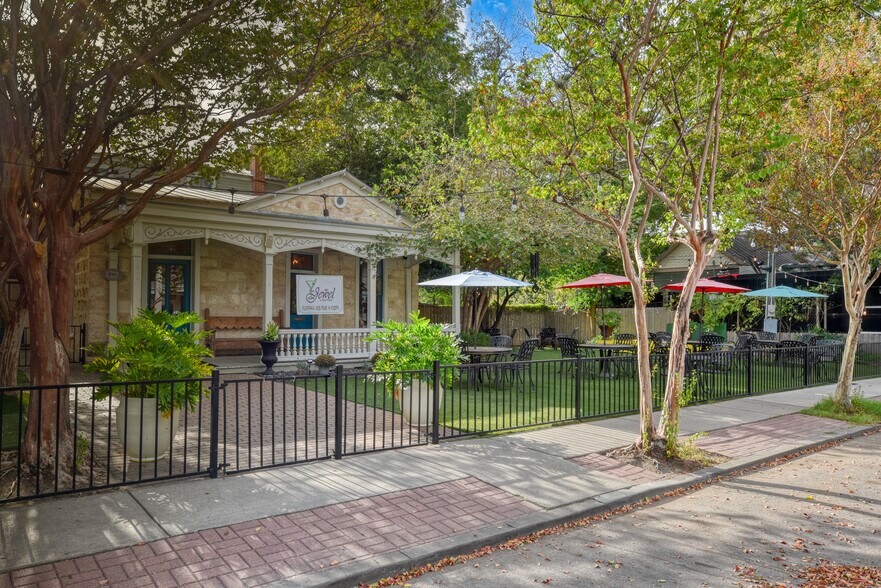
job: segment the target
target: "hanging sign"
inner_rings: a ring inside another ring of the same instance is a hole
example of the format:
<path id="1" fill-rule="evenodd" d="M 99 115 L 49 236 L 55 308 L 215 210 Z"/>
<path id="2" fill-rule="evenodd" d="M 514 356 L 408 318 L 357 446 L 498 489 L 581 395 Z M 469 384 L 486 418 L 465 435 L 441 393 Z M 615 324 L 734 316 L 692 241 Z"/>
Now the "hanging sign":
<path id="1" fill-rule="evenodd" d="M 342 276 L 321 275 L 296 275 L 296 314 L 303 315 L 344 314 L 343 289 L 343 281 Z"/>

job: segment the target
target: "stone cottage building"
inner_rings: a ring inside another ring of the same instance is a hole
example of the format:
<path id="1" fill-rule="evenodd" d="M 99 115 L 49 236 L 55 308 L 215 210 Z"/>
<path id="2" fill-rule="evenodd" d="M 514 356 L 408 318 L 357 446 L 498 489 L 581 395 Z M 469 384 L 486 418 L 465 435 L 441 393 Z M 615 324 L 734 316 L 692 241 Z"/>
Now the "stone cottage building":
<path id="1" fill-rule="evenodd" d="M 108 322 L 129 320 L 140 306 L 171 311 L 194 310 L 207 320 L 203 327 L 215 331 L 211 341 L 216 353 L 257 352 L 256 339 L 265 324 L 274 319 L 283 329 L 282 360 L 304 359 L 326 352 L 339 358 L 368 356 L 372 351 L 362 340 L 376 320 L 405 320 L 410 310 L 418 308 L 418 263 L 425 258 L 412 246 L 414 227 L 393 204 L 375 196 L 369 187 L 344 170 L 294 186 L 263 176 L 259 169 L 254 174 L 226 174 L 212 184 L 203 181 L 186 187 L 168 186 L 127 228 L 84 250 L 78 260 L 74 320 L 86 324 L 88 343 L 107 341 Z M 97 190 L 114 188 L 116 180 L 98 180 Z M 455 256 L 435 256 L 459 271 Z M 309 305 L 307 301 L 317 293 L 322 303 Z"/>

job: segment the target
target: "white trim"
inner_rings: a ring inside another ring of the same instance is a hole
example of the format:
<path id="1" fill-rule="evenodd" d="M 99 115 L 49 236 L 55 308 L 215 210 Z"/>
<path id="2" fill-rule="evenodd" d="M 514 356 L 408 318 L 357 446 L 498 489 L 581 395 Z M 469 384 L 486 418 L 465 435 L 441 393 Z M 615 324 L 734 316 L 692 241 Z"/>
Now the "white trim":
<path id="1" fill-rule="evenodd" d="M 192 290 L 191 295 L 191 304 L 192 310 L 201 316 L 202 315 L 201 306 L 201 252 L 202 246 L 199 239 L 193 239 L 193 254 L 191 264 L 191 269 L 192 275 L 191 286 Z M 199 331 L 203 329 L 203 324 L 196 324 L 194 330 Z"/>

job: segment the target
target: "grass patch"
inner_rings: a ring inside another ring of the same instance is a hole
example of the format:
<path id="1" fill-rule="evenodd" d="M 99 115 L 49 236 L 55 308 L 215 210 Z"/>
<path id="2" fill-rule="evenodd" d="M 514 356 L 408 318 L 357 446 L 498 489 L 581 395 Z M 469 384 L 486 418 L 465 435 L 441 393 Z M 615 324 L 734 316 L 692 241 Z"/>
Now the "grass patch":
<path id="1" fill-rule="evenodd" d="M 881 402 L 855 397 L 852 400 L 852 409 L 846 410 L 831 398 L 824 399 L 812 407 L 802 410 L 803 414 L 840 420 L 860 425 L 869 425 L 881 423 Z"/>

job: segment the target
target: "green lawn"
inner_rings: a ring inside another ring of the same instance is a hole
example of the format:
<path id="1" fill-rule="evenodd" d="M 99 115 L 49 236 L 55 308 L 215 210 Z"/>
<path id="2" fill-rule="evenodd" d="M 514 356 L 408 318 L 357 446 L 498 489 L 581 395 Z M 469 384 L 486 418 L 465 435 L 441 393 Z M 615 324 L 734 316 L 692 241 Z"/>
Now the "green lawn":
<path id="1" fill-rule="evenodd" d="M 561 359 L 559 350 L 536 350 L 530 376 L 524 373 L 523 381 L 509 377 L 502 379 L 492 372 L 481 374 L 483 378 L 461 378 L 445 391 L 441 408 L 441 426 L 470 433 L 521 427 L 576 418 L 574 370 L 559 371 L 560 364 L 541 360 Z M 693 402 L 706 402 L 737 395 L 746 395 L 750 389 L 755 395 L 805 387 L 803 364 L 781 365 L 756 361 L 752 364 L 752 380 L 748 380 L 746 363 L 734 362 L 726 370 L 702 372 L 693 380 L 694 394 Z M 602 377 L 597 362 L 585 362 L 585 372 L 581 380 L 582 402 L 580 418 L 590 418 L 638 411 L 637 384 L 635 375 L 622 364 L 610 377 Z M 387 394 L 381 381 L 375 381 L 366 374 L 346 375 L 344 382 L 345 397 L 350 401 L 385 410 L 400 410 L 397 401 Z M 807 385 L 832 382 L 837 378 L 837 365 L 810 365 Z M 855 378 L 881 375 L 880 358 L 863 356 L 855 367 Z M 330 377 L 302 382 L 309 388 L 333 395 L 336 379 Z M 660 407 L 666 374 L 658 367 L 653 383 L 655 405 Z"/>
<path id="2" fill-rule="evenodd" d="M 841 420 L 861 425 L 871 425 L 881 423 L 881 402 L 860 398 L 852 398 L 852 410 L 845 410 L 830 398 L 826 398 L 812 407 L 802 410 L 804 414 Z"/>

